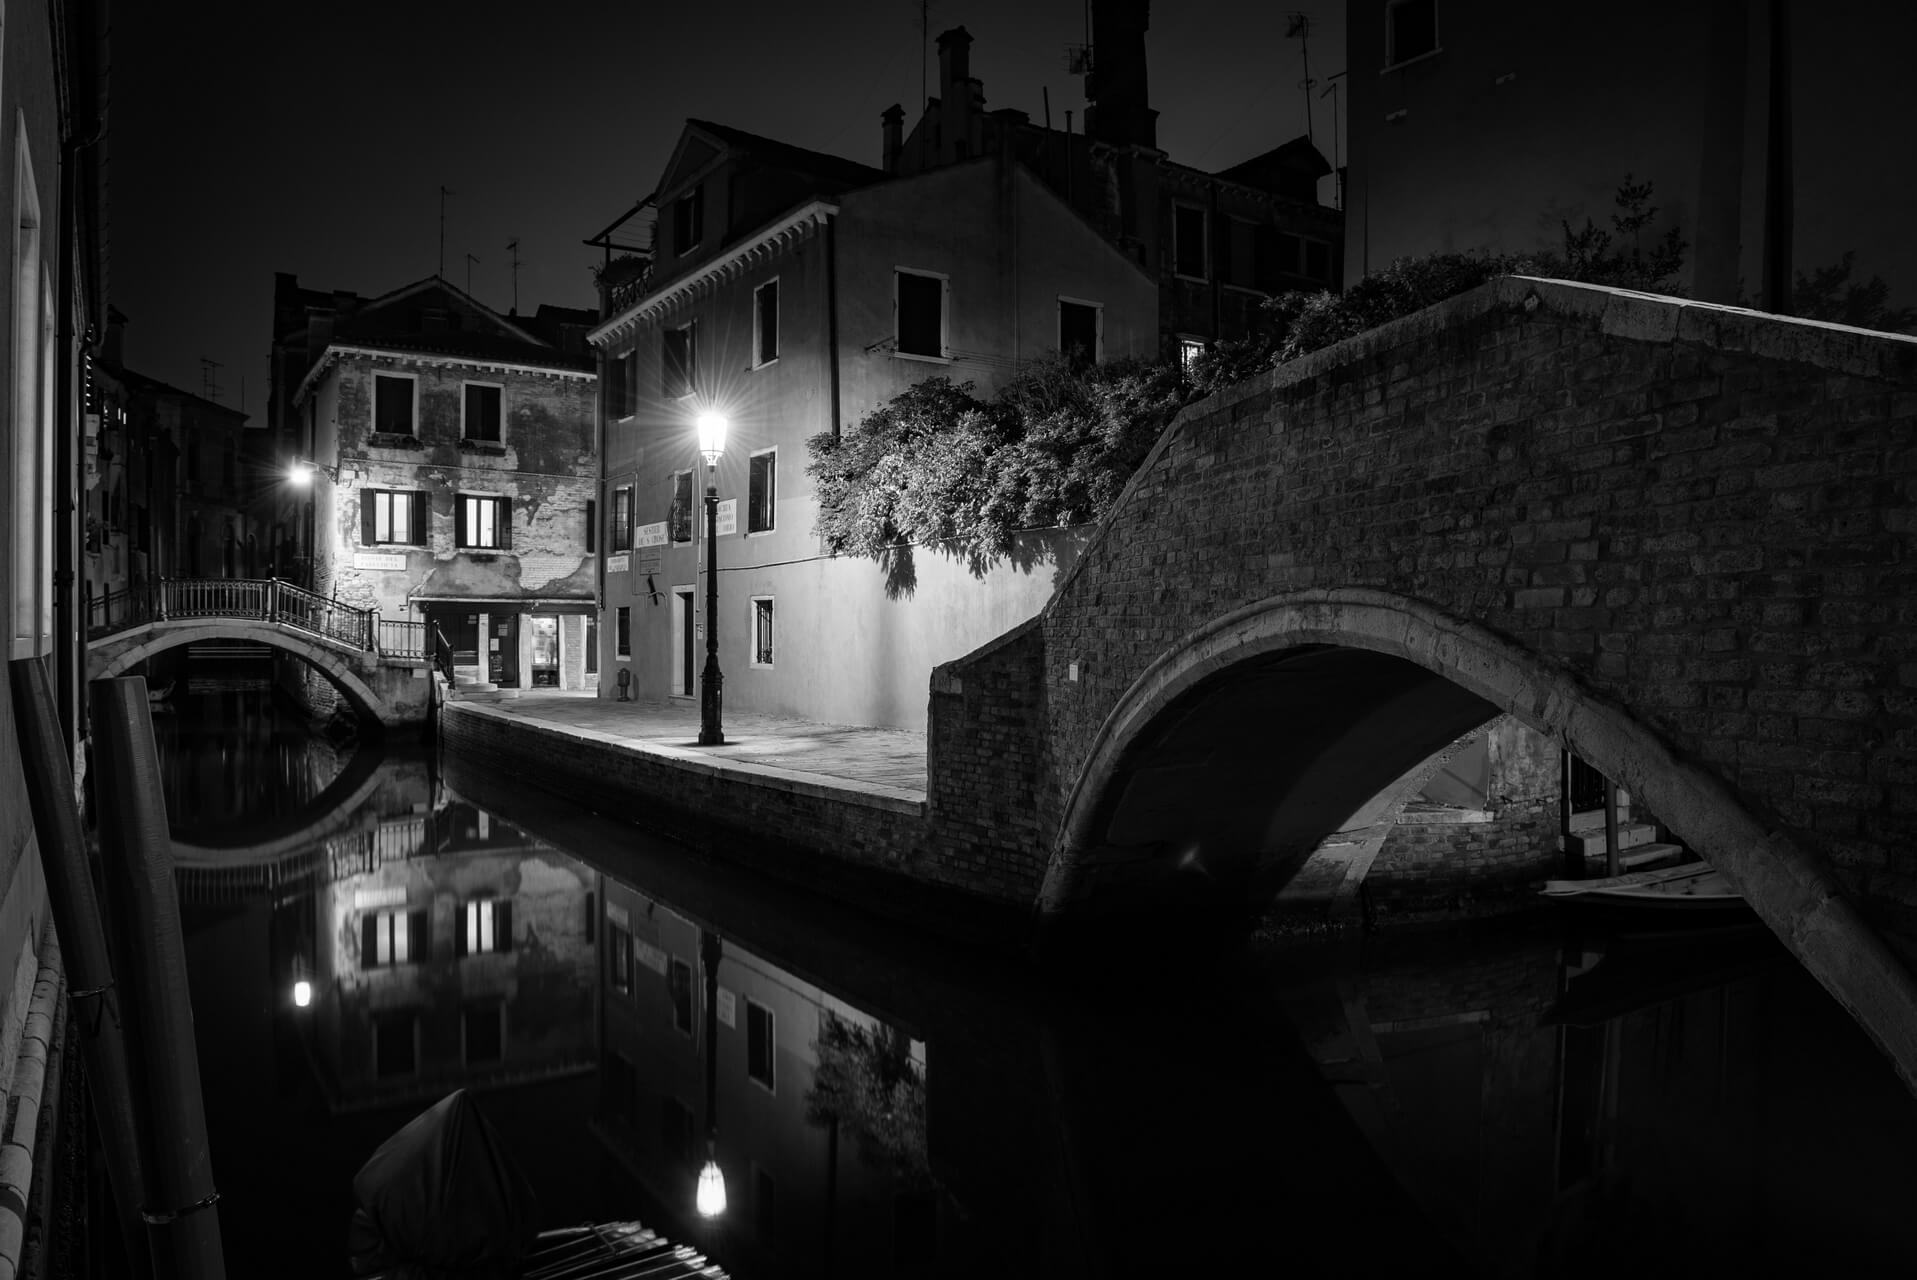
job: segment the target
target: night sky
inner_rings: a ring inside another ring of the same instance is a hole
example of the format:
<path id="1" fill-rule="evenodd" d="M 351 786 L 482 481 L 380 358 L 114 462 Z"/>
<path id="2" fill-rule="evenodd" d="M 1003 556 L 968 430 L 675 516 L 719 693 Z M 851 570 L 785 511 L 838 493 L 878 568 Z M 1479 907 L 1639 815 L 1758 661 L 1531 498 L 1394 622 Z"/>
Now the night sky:
<path id="1" fill-rule="evenodd" d="M 444 276 L 471 289 L 480 300 L 503 311 L 513 304 L 507 241 L 519 238 L 519 304 L 596 305 L 589 269 L 600 255 L 581 243 L 651 191 L 688 116 L 704 118 L 877 166 L 882 109 L 899 101 L 915 121 L 921 74 L 920 6 L 908 0 L 694 3 L 438 3 L 344 0 L 298 6 L 201 0 L 187 6 L 124 2 L 114 7 L 110 184 L 111 301 L 129 316 L 124 359 L 132 368 L 200 393 L 203 356 L 219 361 L 220 401 L 245 407 L 263 427 L 274 271 L 292 271 L 304 286 L 376 295 L 434 273 L 438 257 L 440 186 L 447 187 Z M 1285 39 L 1287 6 L 1244 0 L 1184 0 L 1154 5 L 1147 57 L 1161 145 L 1178 161 L 1213 170 L 1239 162 L 1305 131 L 1298 41 Z M 972 35 L 971 73 L 983 80 L 987 109 L 1018 107 L 1042 122 L 1047 88 L 1055 127 L 1068 109 L 1082 129 L 1082 82 L 1065 71 L 1066 46 L 1085 40 L 1082 0 L 934 0 L 929 35 L 963 24 Z M 1344 69 L 1342 3 L 1302 5 L 1314 17 L 1310 59 L 1318 80 Z M 1329 157 L 1331 100 L 1313 94 L 1318 139 Z M 926 57 L 929 94 L 938 94 L 936 49 Z"/>

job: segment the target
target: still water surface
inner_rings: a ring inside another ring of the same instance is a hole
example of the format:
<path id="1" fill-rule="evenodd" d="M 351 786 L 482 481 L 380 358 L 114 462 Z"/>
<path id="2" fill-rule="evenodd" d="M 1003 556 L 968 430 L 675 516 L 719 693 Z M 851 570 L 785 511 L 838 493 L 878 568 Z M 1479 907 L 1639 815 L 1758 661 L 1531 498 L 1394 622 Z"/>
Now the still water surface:
<path id="1" fill-rule="evenodd" d="M 1274 1273 L 1574 1276 L 1884 1272 L 1908 1265 L 1917 1179 L 1917 1108 L 1853 1022 L 1756 926 L 1671 935 L 1595 930 L 1560 916 L 1391 937 L 1326 952 L 1277 951 L 1188 964 L 1149 919 L 1123 954 L 1046 979 L 854 916 L 828 901 L 698 861 L 645 832 L 643 812 L 605 816 L 413 749 L 342 751 L 310 736 L 257 688 L 182 692 L 158 722 L 179 856 L 192 992 L 230 1275 L 344 1276 L 352 1174 L 384 1138 L 452 1088 L 469 1087 L 536 1188 L 547 1225 L 635 1217 L 701 1247 L 738 1277 Z M 692 1211 L 696 1172 L 710 1150 L 725 1172 L 729 1211 L 709 1223 Z"/>

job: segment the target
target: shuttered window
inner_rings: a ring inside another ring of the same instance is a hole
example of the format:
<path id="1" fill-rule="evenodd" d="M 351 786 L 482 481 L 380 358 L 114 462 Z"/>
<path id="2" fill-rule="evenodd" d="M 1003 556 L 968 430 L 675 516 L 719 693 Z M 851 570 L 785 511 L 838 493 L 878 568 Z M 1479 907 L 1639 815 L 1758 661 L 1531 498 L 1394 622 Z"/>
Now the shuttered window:
<path id="1" fill-rule="evenodd" d="M 361 490 L 361 544 L 365 546 L 398 544 L 403 545 L 423 545 L 425 541 L 427 504 L 425 494 L 414 491 Z"/>
<path id="2" fill-rule="evenodd" d="M 459 925 L 455 932 L 455 955 L 462 956 L 495 952 L 508 952 L 512 950 L 512 903 L 510 899 L 475 899 L 464 904 L 459 915 Z"/>
<path id="3" fill-rule="evenodd" d="M 455 538 L 457 547 L 464 549 L 511 549 L 511 500 L 507 498 L 460 494 L 456 500 Z"/>
<path id="4" fill-rule="evenodd" d="M 420 963 L 429 958 L 428 913 L 422 909 L 373 912 L 361 916 L 361 943 L 360 968 L 370 969 Z"/>

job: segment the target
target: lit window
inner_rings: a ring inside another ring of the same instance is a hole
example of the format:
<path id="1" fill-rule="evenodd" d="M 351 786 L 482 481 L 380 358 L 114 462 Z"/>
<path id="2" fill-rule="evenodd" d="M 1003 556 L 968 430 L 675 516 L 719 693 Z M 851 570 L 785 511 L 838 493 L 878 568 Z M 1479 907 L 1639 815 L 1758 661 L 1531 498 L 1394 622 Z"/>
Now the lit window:
<path id="1" fill-rule="evenodd" d="M 510 900 L 476 899 L 464 904 L 456 937 L 456 955 L 468 955 L 510 951 L 512 947 L 512 905 Z"/>
<path id="2" fill-rule="evenodd" d="M 361 543 L 368 546 L 394 544 L 416 545 L 424 542 L 426 497 L 423 493 L 402 491 L 361 490 Z"/>
<path id="3" fill-rule="evenodd" d="M 1207 219 L 1203 209 L 1177 204 L 1174 208 L 1174 270 L 1177 275 L 1200 280 L 1209 279 Z"/>
<path id="4" fill-rule="evenodd" d="M 1097 363 L 1102 355 L 1102 307 L 1098 304 L 1061 298 L 1058 303 L 1059 313 L 1058 348 L 1070 363 L 1076 365 Z"/>
<path id="5" fill-rule="evenodd" d="M 501 386 L 487 384 L 465 383 L 464 388 L 463 417 L 465 439 L 477 442 L 496 443 L 501 442 Z"/>
<path id="6" fill-rule="evenodd" d="M 770 1090 L 775 1089 L 775 1057 L 774 1016 L 771 1009 L 747 999 L 747 1028 L 748 1034 L 747 1075 Z"/>
<path id="7" fill-rule="evenodd" d="M 1439 51 L 1436 0 L 1389 0 L 1386 7 L 1386 66 L 1392 66 Z"/>
<path id="8" fill-rule="evenodd" d="M 776 468 L 777 454 L 775 449 L 752 453 L 749 460 L 747 531 L 751 533 L 765 532 L 774 529 L 776 494 Z"/>
<path id="9" fill-rule="evenodd" d="M 689 324 L 663 330 L 663 395 L 669 399 L 682 398 L 693 394 L 696 374 L 695 325 Z"/>
<path id="10" fill-rule="evenodd" d="M 1180 338 L 1178 347 L 1180 368 L 1183 372 L 1189 375 L 1192 371 L 1195 363 L 1205 350 L 1205 344 L 1202 340 L 1194 338 Z"/>
<path id="11" fill-rule="evenodd" d="M 615 553 L 631 550 L 633 534 L 633 490 L 631 486 L 622 486 L 614 489 L 610 535 L 610 548 Z"/>
<path id="12" fill-rule="evenodd" d="M 775 279 L 760 286 L 754 291 L 755 365 L 762 366 L 777 359 L 779 352 L 779 282 Z"/>
<path id="13" fill-rule="evenodd" d="M 416 963 L 426 960 L 428 952 L 428 913 L 422 909 L 412 911 L 398 910 L 369 913 L 361 917 L 361 945 L 360 968 L 369 969 Z"/>
<path id="14" fill-rule="evenodd" d="M 413 434 L 415 381 L 408 377 L 379 374 L 374 377 L 374 429 L 376 433 L 409 436 Z"/>
<path id="15" fill-rule="evenodd" d="M 772 597 L 756 597 L 751 600 L 752 620 L 753 666 L 768 667 L 773 666 L 773 630 L 774 602 Z"/>
<path id="16" fill-rule="evenodd" d="M 459 548 L 482 549 L 508 549 L 511 545 L 511 504 L 508 498 L 460 495 L 457 501 L 456 543 Z"/>
<path id="17" fill-rule="evenodd" d="M 895 272 L 896 350 L 902 354 L 943 358 L 946 354 L 946 282 L 943 277 L 900 269 Z"/>

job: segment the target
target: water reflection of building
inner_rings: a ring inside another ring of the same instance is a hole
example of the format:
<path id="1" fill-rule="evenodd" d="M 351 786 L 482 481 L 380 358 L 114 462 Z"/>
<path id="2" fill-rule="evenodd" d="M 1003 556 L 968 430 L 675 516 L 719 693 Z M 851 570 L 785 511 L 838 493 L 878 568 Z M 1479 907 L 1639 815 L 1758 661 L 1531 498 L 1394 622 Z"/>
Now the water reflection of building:
<path id="1" fill-rule="evenodd" d="M 695 1182 L 708 1153 L 708 1126 L 717 1114 L 712 1154 L 723 1171 L 730 1204 L 724 1216 L 688 1232 L 728 1266 L 750 1274 L 911 1276 L 931 1263 L 938 1229 L 924 1147 L 925 1049 L 872 1016 L 616 879 L 605 878 L 600 999 L 602 1032 L 598 1135 L 657 1203 L 691 1223 Z M 716 1019 L 709 1020 L 702 946 L 717 957 Z M 885 1097 L 885 1116 L 862 1104 Z"/>
<path id="2" fill-rule="evenodd" d="M 326 842 L 322 885 L 315 897 L 313 1049 L 322 1084 L 336 1108 L 436 1099 L 452 1088 L 516 1083 L 594 1068 L 593 965 L 590 874 L 582 864 L 466 802 L 455 800 L 375 822 Z"/>

